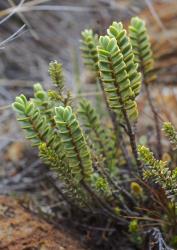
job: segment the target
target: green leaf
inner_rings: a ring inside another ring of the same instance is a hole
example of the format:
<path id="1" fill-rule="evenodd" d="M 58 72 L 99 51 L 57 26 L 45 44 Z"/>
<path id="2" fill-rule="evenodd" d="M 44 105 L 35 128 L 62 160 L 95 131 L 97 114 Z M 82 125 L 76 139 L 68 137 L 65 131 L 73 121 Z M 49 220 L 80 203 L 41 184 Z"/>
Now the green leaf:
<path id="1" fill-rule="evenodd" d="M 141 74 L 142 73 L 138 72 L 138 65 L 139 64 L 135 63 L 133 51 L 130 39 L 129 38 L 126 31 L 123 27 L 122 23 L 121 22 L 117 23 L 118 22 L 113 22 L 113 23 L 109 28 L 107 31 L 108 35 L 115 38 L 117 42 L 117 44 L 123 56 L 123 59 L 126 66 L 126 70 L 129 78 L 131 87 L 134 94 L 136 97 L 140 93 L 142 78 L 141 79 Z"/>
<path id="2" fill-rule="evenodd" d="M 94 34 L 92 30 L 85 29 L 81 34 L 82 38 L 81 42 L 81 46 L 82 56 L 84 60 L 84 63 L 87 67 L 95 72 L 98 72 L 98 64 L 97 66 L 98 60 L 97 51 L 96 47 L 98 42 L 98 38 L 97 35 Z"/>
<path id="3" fill-rule="evenodd" d="M 146 168 L 143 172 L 145 180 L 146 179 L 152 179 L 154 182 L 159 184 L 164 190 L 165 191 L 168 198 L 175 202 L 177 201 L 177 186 L 176 169 L 172 171 L 167 166 L 167 162 L 165 162 L 161 160 L 156 160 L 151 151 L 150 153 L 150 150 L 144 146 L 139 145 L 138 147 L 139 157 L 142 162 L 147 165 L 147 170 Z"/>
<path id="4" fill-rule="evenodd" d="M 76 118 L 72 111 L 71 107 L 67 106 L 68 107 L 64 107 L 60 106 L 55 108 L 55 119 L 59 134 L 64 147 L 65 153 L 71 170 L 73 174 L 76 178 L 79 183 L 82 180 L 86 181 L 90 181 L 93 170 L 92 165 L 91 154 L 82 131 Z"/>
<path id="5" fill-rule="evenodd" d="M 115 38 L 111 38 L 108 36 L 101 36 L 99 40 L 98 52 L 99 62 L 98 64 L 102 81 L 103 83 L 105 93 L 106 93 L 110 108 L 117 112 L 119 116 L 119 119 L 122 119 L 123 108 L 127 113 L 130 120 L 135 121 L 138 116 L 138 111 L 137 106 L 135 100 L 135 96 L 133 91 L 131 87 L 131 84 L 124 60 L 123 54 L 121 52 L 118 46 Z"/>
<path id="6" fill-rule="evenodd" d="M 149 37 L 146 26 L 145 21 L 141 19 L 138 17 L 134 17 L 131 19 L 131 23 L 129 27 L 129 34 L 131 42 L 133 49 L 134 57 L 134 61 L 138 63 L 139 64 L 139 68 L 141 69 L 143 73 L 143 77 L 145 78 L 146 83 L 150 83 L 156 79 L 156 75 L 154 73 L 154 63 L 153 54 Z"/>

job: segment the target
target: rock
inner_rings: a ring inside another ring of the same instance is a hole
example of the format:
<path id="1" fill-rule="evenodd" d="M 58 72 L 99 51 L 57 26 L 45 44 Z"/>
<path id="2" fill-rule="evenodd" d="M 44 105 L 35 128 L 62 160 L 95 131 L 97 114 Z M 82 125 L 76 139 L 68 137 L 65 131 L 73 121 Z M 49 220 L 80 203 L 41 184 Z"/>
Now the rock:
<path id="1" fill-rule="evenodd" d="M 0 196 L 0 250 L 85 250 L 77 240 L 73 239 L 71 235 L 67 232 L 63 230 L 59 230 L 54 227 L 43 220 L 38 218 L 23 208 L 15 199 L 8 197 Z"/>

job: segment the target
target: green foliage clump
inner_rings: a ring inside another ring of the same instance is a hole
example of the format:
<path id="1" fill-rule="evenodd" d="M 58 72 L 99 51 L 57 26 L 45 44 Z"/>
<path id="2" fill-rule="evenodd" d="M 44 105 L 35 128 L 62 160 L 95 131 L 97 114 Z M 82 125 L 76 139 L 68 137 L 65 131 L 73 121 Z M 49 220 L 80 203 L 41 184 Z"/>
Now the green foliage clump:
<path id="1" fill-rule="evenodd" d="M 132 45 L 130 39 L 127 34 L 126 30 L 124 29 L 122 24 L 121 22 L 117 23 L 118 22 L 113 22 L 113 23 L 109 28 L 107 31 L 108 35 L 115 38 L 117 42 L 117 44 L 122 54 L 126 69 L 128 75 L 132 90 L 133 90 L 135 97 L 139 95 L 141 87 L 141 81 L 142 81 L 140 72 L 138 72 L 138 63 L 135 63 L 133 49 L 132 50 Z"/>
<path id="2" fill-rule="evenodd" d="M 111 137 L 111 132 L 109 128 L 103 128 L 101 120 L 99 116 L 94 108 L 91 104 L 90 102 L 85 99 L 82 99 L 79 104 L 79 107 L 78 112 L 80 116 L 83 123 L 83 125 L 86 130 L 88 135 L 88 139 L 89 143 L 95 150 L 96 155 L 98 156 L 101 154 L 103 158 L 103 161 L 106 161 L 106 166 L 109 170 L 115 167 L 116 155 L 116 147 L 114 138 Z"/>
<path id="3" fill-rule="evenodd" d="M 26 133 L 26 138 L 31 141 L 33 146 L 37 146 L 42 142 L 46 142 L 48 146 L 49 145 L 54 141 L 54 136 L 55 138 L 53 131 L 49 128 L 46 117 L 42 115 L 41 116 L 40 109 L 36 107 L 32 101 L 27 101 L 26 97 L 23 95 L 19 95 L 21 96 L 16 97 L 16 101 L 14 102 L 13 107 L 16 111 L 18 114 L 18 118 L 17 118 L 21 125 L 22 129 L 24 129 Z"/>
<path id="4" fill-rule="evenodd" d="M 131 87 L 131 84 L 130 80 L 129 75 L 126 69 L 126 65 L 124 61 L 124 57 L 119 48 L 117 44 L 116 39 L 108 36 L 104 36 L 99 39 L 98 53 L 99 63 L 98 63 L 102 81 L 103 83 L 104 89 L 107 95 L 108 101 L 111 109 L 118 112 L 119 116 L 125 118 L 125 112 L 131 120 L 136 120 L 138 116 L 138 112 L 137 105 L 134 99 L 135 98 L 135 94 Z"/>
<path id="5" fill-rule="evenodd" d="M 174 127 L 170 122 L 165 122 L 163 126 L 163 130 L 168 138 L 169 138 L 170 142 L 175 150 L 176 148 L 177 150 L 177 132 Z"/>
<path id="6" fill-rule="evenodd" d="M 133 17 L 131 20 L 131 23 L 129 27 L 129 34 L 133 50 L 134 56 L 134 61 L 138 63 L 143 73 L 144 80 L 148 83 L 152 82 L 156 77 L 154 73 L 154 61 L 153 54 L 149 37 L 145 23 L 145 21 L 137 17 Z"/>
<path id="7" fill-rule="evenodd" d="M 63 74 L 62 65 L 56 61 L 52 61 L 49 65 L 49 73 L 52 81 L 57 87 L 60 93 L 61 93 L 64 87 L 64 79 Z"/>
<path id="8" fill-rule="evenodd" d="M 96 34 L 94 34 L 92 30 L 88 30 L 86 29 L 81 33 L 82 37 L 81 44 L 82 44 L 81 49 L 83 55 L 84 63 L 88 68 L 92 70 L 96 73 L 98 72 L 98 67 L 97 65 L 98 61 L 97 48 L 98 38 Z"/>
<path id="9" fill-rule="evenodd" d="M 177 198 L 177 173 L 176 169 L 174 170 L 172 170 L 167 167 L 167 163 L 162 161 L 163 160 L 156 160 L 154 157 L 152 152 L 150 152 L 150 150 L 144 146 L 139 146 L 138 148 L 140 159 L 147 165 L 147 169 L 144 170 L 144 178 L 147 179 L 151 178 L 152 179 L 157 183 L 161 185 L 161 186 L 165 191 L 167 195 L 168 198 L 175 202 Z"/>
<path id="10" fill-rule="evenodd" d="M 147 98 L 153 117 L 154 120 L 156 133 L 157 149 L 159 160 L 162 156 L 162 147 L 161 138 L 160 123 L 159 119 L 158 114 L 152 100 L 150 91 L 149 87 L 149 83 L 153 83 L 156 78 L 156 76 L 154 70 L 154 61 L 153 54 L 150 41 L 145 22 L 141 19 L 137 17 L 133 17 L 131 20 L 131 23 L 129 27 L 129 32 L 130 40 L 132 45 L 134 56 L 134 60 L 139 66 L 140 71 L 141 69 L 143 81 Z"/>
<path id="11" fill-rule="evenodd" d="M 101 115 L 87 99 L 81 98 L 82 93 L 74 100 L 73 96 L 65 87 L 62 65 L 56 61 L 51 62 L 49 66 L 49 73 L 53 84 L 55 88 L 46 92 L 40 83 L 34 84 L 34 96 L 28 100 L 24 95 L 17 96 L 13 105 L 17 118 L 28 139 L 39 151 L 39 156 L 52 170 L 56 172 L 62 184 L 61 192 L 67 195 L 71 204 L 84 211 L 84 221 L 88 218 L 89 223 L 98 223 L 95 228 L 100 228 L 100 222 L 103 228 L 111 227 L 110 232 L 120 230 L 129 234 L 128 240 L 142 250 L 143 240 L 149 233 L 154 225 L 159 229 L 155 231 L 162 230 L 168 242 L 172 242 L 177 232 L 176 226 L 177 196 L 177 169 L 161 159 L 156 159 L 148 148 L 144 146 L 137 146 L 138 136 L 136 132 L 136 124 L 138 120 L 138 109 L 137 98 L 140 93 L 142 80 L 144 80 L 146 86 L 153 79 L 154 64 L 150 42 L 144 21 L 136 17 L 131 20 L 128 35 L 121 22 L 115 22 L 107 29 L 107 35 L 98 37 L 92 30 L 86 30 L 82 32 L 81 48 L 85 65 L 96 75 L 95 82 L 99 82 L 102 95 L 106 105 L 101 101 L 100 106 L 107 106 L 107 112 Z M 173 145 L 177 148 L 177 133 L 171 123 L 165 123 L 163 129 Z M 158 137 L 160 141 L 159 130 L 159 125 L 156 112 L 153 107 L 149 89 L 147 88 L 149 103 L 154 113 Z M 110 233 L 111 237 L 116 236 Z"/>
<path id="12" fill-rule="evenodd" d="M 129 226 L 129 231 L 131 234 L 131 240 L 132 242 L 135 246 L 140 247 L 142 243 L 142 239 L 139 233 L 140 228 L 139 230 L 138 220 L 136 219 L 134 219 L 130 221 Z"/>
<path id="13" fill-rule="evenodd" d="M 87 145 L 84 137 L 78 122 L 70 107 L 69 106 L 65 107 L 60 106 L 55 108 L 55 115 L 56 127 L 58 128 L 58 132 L 61 138 L 62 143 L 65 151 L 66 156 L 68 160 L 68 163 L 72 171 L 72 173 L 76 181 L 80 182 L 78 181 L 84 180 L 89 181 L 93 171 L 92 166 L 91 154 Z"/>

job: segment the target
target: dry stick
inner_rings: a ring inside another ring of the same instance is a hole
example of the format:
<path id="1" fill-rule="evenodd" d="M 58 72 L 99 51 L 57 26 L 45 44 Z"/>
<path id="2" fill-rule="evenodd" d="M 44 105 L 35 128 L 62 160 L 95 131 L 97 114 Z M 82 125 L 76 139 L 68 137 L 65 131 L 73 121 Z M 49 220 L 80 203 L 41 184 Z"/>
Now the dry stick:
<path id="1" fill-rule="evenodd" d="M 4 23 L 6 21 L 12 17 L 19 9 L 23 4 L 24 4 L 25 0 L 21 0 L 19 4 L 17 6 L 13 6 L 12 10 L 8 13 L 7 12 L 7 16 L 1 20 L 0 19 L 0 24 Z"/>
<path id="2" fill-rule="evenodd" d="M 0 43 L 0 48 L 5 45 L 9 42 L 13 41 L 15 39 L 21 35 L 21 34 L 25 32 L 24 29 L 26 26 L 25 24 L 22 26 L 15 32 L 7 38 L 1 42 Z"/>
<path id="3" fill-rule="evenodd" d="M 16 11 L 15 14 L 16 12 L 19 17 L 29 29 L 30 32 L 34 39 L 35 38 L 37 40 L 39 40 L 39 36 L 38 35 L 33 29 L 31 25 L 26 18 L 21 12 Z M 16 6 L 14 2 L 14 0 L 8 0 L 8 1 L 11 5 L 12 7 L 16 8 Z M 21 5 L 22 7 L 22 4 Z"/>

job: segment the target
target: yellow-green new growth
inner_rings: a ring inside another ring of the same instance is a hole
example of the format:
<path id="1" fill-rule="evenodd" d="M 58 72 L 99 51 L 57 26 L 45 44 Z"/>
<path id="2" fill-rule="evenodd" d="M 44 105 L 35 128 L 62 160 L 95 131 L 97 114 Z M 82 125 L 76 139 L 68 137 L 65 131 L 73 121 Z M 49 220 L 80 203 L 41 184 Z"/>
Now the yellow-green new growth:
<path id="1" fill-rule="evenodd" d="M 60 106 L 55 108 L 55 119 L 59 134 L 63 145 L 67 160 L 73 175 L 78 183 L 82 180 L 90 182 L 92 173 L 93 172 L 91 156 L 90 151 L 88 147 L 82 131 L 77 120 L 75 115 L 73 113 L 71 107 L 67 106 L 65 108 Z"/>
<path id="2" fill-rule="evenodd" d="M 65 156 L 62 149 L 60 147 L 60 152 L 56 152 L 46 145 L 46 143 L 41 143 L 39 146 L 39 154 L 41 158 L 44 162 L 45 163 L 59 175 L 60 180 L 64 180 L 65 182 L 69 183 L 69 181 L 73 181 L 71 179 L 72 176 Z"/>
<path id="3" fill-rule="evenodd" d="M 87 199 L 87 198 L 84 194 L 84 192 L 75 180 L 75 176 L 73 176 L 72 171 L 65 156 L 64 152 L 63 147 L 60 147 L 60 151 L 56 152 L 58 151 L 53 150 L 44 143 L 39 144 L 39 154 L 44 163 L 48 165 L 58 176 L 60 180 L 64 182 L 64 188 L 67 195 L 74 203 L 79 203 L 81 206 Z"/>
<path id="4" fill-rule="evenodd" d="M 156 160 L 153 155 L 153 154 L 147 147 L 139 145 L 138 147 L 139 157 L 142 162 L 146 165 L 147 165 L 147 169 L 145 169 L 143 173 L 145 179 L 152 179 L 154 182 L 159 184 L 164 190 L 165 191 L 168 198 L 175 202 L 177 202 L 177 169 L 172 170 L 167 167 L 167 163 L 161 160 Z"/>
<path id="5" fill-rule="evenodd" d="M 55 61 L 50 62 L 49 67 L 49 72 L 51 79 L 54 85 L 55 84 L 58 88 L 60 95 L 64 87 L 64 80 L 63 73 L 62 64 L 58 63 L 55 59 Z"/>
<path id="6" fill-rule="evenodd" d="M 163 131 L 164 131 L 166 136 L 169 138 L 170 142 L 175 150 L 176 148 L 177 150 L 177 132 L 174 127 L 170 122 L 165 122 L 163 125 Z"/>
<path id="7" fill-rule="evenodd" d="M 137 105 L 135 101 L 135 94 L 131 87 L 131 83 L 125 62 L 124 57 L 118 46 L 115 38 L 111 38 L 108 36 L 101 36 L 99 40 L 98 53 L 99 62 L 98 64 L 102 81 L 104 86 L 104 89 L 106 93 L 110 108 L 117 112 L 119 114 L 119 118 L 122 117 L 122 112 L 124 109 L 127 113 L 129 119 L 135 121 L 138 116 L 138 112 Z"/>

